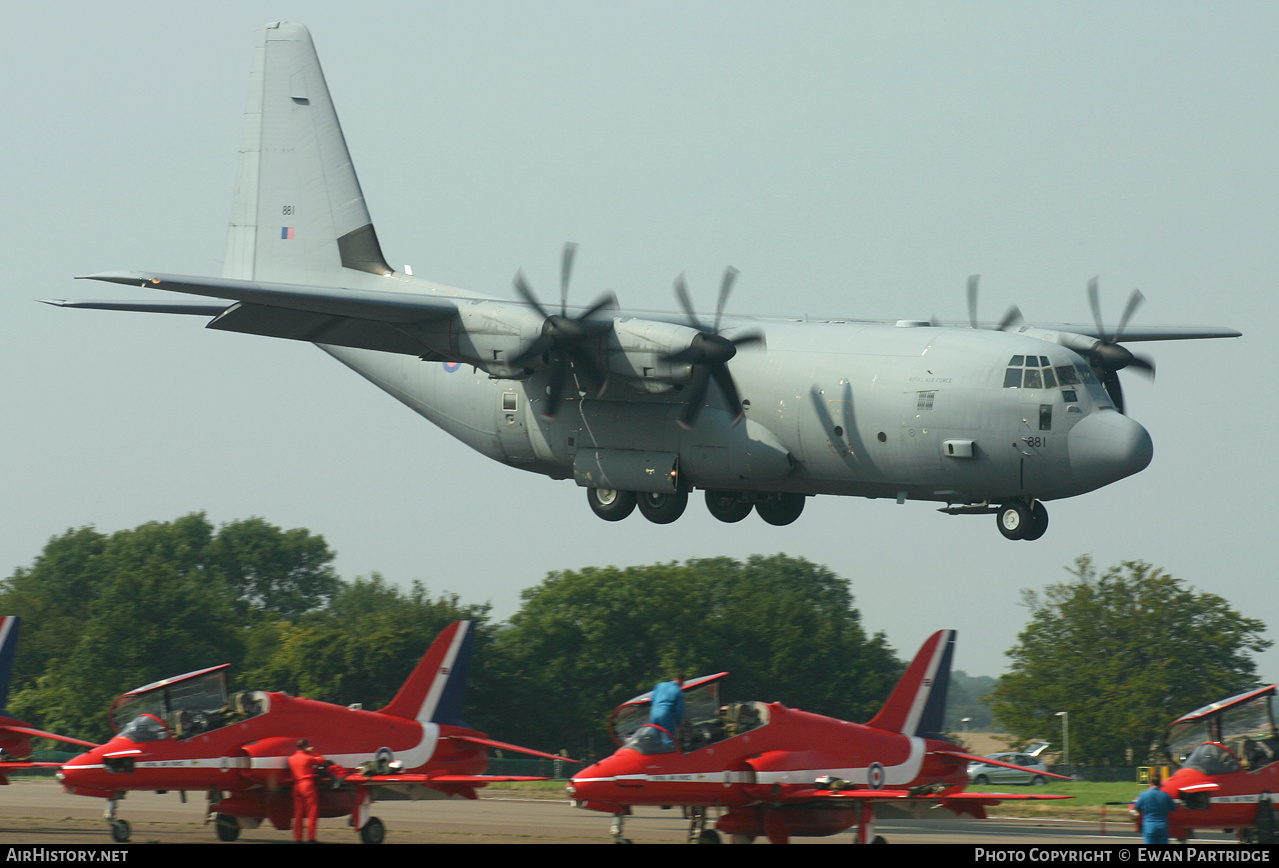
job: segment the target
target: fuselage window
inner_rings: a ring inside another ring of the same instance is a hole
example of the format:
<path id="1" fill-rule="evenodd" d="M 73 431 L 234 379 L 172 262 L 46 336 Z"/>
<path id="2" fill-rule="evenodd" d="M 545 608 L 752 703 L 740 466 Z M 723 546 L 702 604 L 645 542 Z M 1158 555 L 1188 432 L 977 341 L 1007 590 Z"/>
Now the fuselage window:
<path id="1" fill-rule="evenodd" d="M 1051 430 L 1052 426 L 1052 404 L 1041 404 L 1039 411 L 1039 429 L 1043 431 Z"/>

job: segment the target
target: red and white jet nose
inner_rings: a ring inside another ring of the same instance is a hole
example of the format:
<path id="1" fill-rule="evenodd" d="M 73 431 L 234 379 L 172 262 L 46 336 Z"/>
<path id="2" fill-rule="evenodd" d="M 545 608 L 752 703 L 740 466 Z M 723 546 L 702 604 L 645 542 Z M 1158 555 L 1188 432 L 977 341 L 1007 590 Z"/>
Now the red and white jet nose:
<path id="1" fill-rule="evenodd" d="M 1153 456 L 1153 442 L 1145 428 L 1127 416 L 1111 409 L 1090 413 L 1070 430 L 1068 437 L 1068 452 L 1071 469 L 1077 480 L 1092 490 L 1139 472 L 1148 466 Z"/>

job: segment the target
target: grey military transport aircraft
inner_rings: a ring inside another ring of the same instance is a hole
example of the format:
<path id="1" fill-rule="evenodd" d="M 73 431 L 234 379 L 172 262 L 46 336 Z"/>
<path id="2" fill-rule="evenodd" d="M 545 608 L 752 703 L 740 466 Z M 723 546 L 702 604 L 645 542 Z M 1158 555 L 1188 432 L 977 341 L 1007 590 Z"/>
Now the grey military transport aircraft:
<path id="1" fill-rule="evenodd" d="M 937 502 L 949 514 L 994 514 L 1005 538 L 1037 539 L 1049 522 L 1044 501 L 1083 494 L 1143 470 L 1152 459 L 1152 438 L 1126 414 L 1117 372 L 1129 366 L 1153 375 L 1154 364 L 1123 347 L 1122 342 L 1240 336 L 1230 328 L 1128 328 L 1141 294 L 1134 293 L 1113 332 L 1103 327 L 1095 282 L 1088 287 L 1096 326 L 1026 326 L 1014 308 L 999 324 L 980 324 L 976 316 L 977 279 L 969 279 L 969 323 L 831 321 L 725 317 L 735 270 L 726 271 L 713 317 L 697 314 L 682 278 L 674 286 L 682 313 L 630 316 L 607 294 L 585 308 L 567 304 L 575 246 L 564 248 L 559 306 L 548 309 L 520 274 L 511 301 L 434 283 L 390 268 L 383 255 L 309 34 L 300 24 L 276 23 L 264 28 L 256 50 L 222 277 L 203 277 L 147 272 L 105 272 L 89 279 L 206 297 L 202 300 L 52 301 L 61 306 L 204 316 L 208 328 L 311 342 L 478 452 L 504 464 L 584 486 L 591 509 L 606 521 L 624 520 L 635 508 L 655 524 L 678 520 L 693 489 L 702 489 L 711 514 L 732 523 L 754 512 L 771 525 L 785 525 L 799 517 L 808 496 L 837 495 Z"/>

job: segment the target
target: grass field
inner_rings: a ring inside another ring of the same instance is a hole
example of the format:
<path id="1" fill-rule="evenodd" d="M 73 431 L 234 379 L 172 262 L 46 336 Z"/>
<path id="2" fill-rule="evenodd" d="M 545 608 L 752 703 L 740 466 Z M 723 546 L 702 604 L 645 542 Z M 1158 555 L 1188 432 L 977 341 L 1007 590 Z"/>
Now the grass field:
<path id="1" fill-rule="evenodd" d="M 1004 802 L 988 811 L 993 816 L 1033 817 L 1120 822 L 1128 822 L 1127 804 L 1144 789 L 1145 785 L 1138 783 L 1055 781 L 1045 785 L 1034 787 L 1017 786 L 969 788 L 968 792 L 998 792 L 1017 795 L 1067 795 L 1073 798 L 1040 802 Z M 546 781 L 504 784 L 487 788 L 487 792 L 514 791 L 531 798 L 566 798 L 564 781 Z"/>

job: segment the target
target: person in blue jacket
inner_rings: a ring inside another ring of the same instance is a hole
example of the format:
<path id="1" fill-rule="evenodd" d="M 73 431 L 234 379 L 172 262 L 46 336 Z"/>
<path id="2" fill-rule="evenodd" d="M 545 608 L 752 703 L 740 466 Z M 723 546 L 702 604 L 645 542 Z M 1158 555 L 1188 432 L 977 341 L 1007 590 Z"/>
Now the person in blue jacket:
<path id="1" fill-rule="evenodd" d="M 650 723 L 661 727 L 673 739 L 677 738 L 679 725 L 682 721 L 684 712 L 684 702 L 683 689 L 684 676 L 681 672 L 674 680 L 659 683 L 653 688 L 651 702 Z"/>
<path id="2" fill-rule="evenodd" d="M 1168 815 L 1177 809 L 1177 804 L 1171 796 L 1160 789 L 1161 778 L 1157 773 L 1151 775 L 1150 788 L 1140 794 L 1132 803 L 1132 807 L 1141 814 L 1142 822 L 1142 830 L 1145 844 L 1152 846 L 1166 846 L 1169 841 Z"/>

